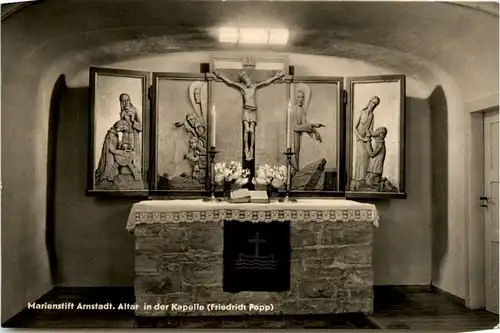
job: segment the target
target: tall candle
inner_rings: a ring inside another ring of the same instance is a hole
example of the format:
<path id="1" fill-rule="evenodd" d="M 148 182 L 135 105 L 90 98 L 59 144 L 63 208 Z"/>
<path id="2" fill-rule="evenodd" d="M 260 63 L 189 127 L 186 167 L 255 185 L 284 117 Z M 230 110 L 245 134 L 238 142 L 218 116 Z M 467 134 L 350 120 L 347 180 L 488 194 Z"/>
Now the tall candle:
<path id="1" fill-rule="evenodd" d="M 292 113 L 292 107 L 291 100 L 290 98 L 288 105 L 287 111 L 286 126 L 286 149 L 291 148 L 291 137 L 292 133 L 291 133 Z"/>
<path id="2" fill-rule="evenodd" d="M 215 105 L 212 106 L 211 121 L 212 125 L 211 136 L 211 146 L 214 147 L 216 146 L 216 118 Z"/>

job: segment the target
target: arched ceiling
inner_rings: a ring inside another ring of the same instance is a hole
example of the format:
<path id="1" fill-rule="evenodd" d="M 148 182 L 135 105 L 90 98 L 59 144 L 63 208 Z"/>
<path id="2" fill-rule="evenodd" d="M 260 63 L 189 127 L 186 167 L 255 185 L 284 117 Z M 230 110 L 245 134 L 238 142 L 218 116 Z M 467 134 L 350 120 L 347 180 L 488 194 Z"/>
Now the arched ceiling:
<path id="1" fill-rule="evenodd" d="M 2 23 L 3 46 L 19 50 L 22 54 L 12 56 L 17 62 L 20 57 L 42 51 L 50 58 L 56 59 L 65 54 L 71 54 L 92 63 L 115 61 L 146 54 L 182 51 L 228 49 L 217 42 L 216 30 L 221 26 L 260 27 L 287 27 L 292 31 L 289 45 L 271 49 L 275 51 L 321 54 L 353 58 L 426 76 L 423 67 L 430 68 L 425 64 L 433 64 L 443 69 L 455 78 L 466 99 L 472 99 L 498 91 L 498 3 L 391 2 L 289 1 L 230 1 L 100 0 L 39 0 L 12 12 Z M 26 45 L 31 45 L 33 50 L 26 50 Z"/>

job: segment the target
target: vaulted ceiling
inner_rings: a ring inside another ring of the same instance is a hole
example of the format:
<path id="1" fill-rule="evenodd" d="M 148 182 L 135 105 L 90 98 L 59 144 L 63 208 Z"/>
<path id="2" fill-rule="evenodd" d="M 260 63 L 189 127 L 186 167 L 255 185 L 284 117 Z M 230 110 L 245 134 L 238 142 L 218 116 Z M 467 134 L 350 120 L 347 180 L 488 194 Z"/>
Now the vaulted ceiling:
<path id="1" fill-rule="evenodd" d="M 265 50 L 329 55 L 353 58 L 426 76 L 424 68 L 438 66 L 455 78 L 466 99 L 472 99 L 498 90 L 498 3 L 383 2 L 297 1 L 230 1 L 100 0 L 38 0 L 27 6 L 3 8 L 11 15 L 4 16 L 2 24 L 2 46 L 14 51 L 2 52 L 2 56 L 19 63 L 20 57 L 42 52 L 48 57 L 55 59 L 68 54 L 91 63 L 102 63 L 122 60 L 139 55 L 183 51 L 228 49 L 217 41 L 216 30 L 221 26 L 258 27 L 285 27 L 291 30 L 290 44 L 284 47 L 265 48 Z"/>

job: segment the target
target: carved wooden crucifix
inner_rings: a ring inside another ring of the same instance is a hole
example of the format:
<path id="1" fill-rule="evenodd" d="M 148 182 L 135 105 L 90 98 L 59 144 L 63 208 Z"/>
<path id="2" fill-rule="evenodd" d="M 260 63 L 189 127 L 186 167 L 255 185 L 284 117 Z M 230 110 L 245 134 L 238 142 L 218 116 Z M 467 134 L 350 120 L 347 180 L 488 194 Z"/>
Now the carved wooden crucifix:
<path id="1" fill-rule="evenodd" d="M 256 98 L 256 94 L 257 90 L 272 83 L 286 75 L 283 71 L 279 71 L 272 77 L 264 81 L 258 82 L 253 82 L 250 76 L 249 71 L 255 67 L 255 60 L 252 58 L 243 58 L 243 70 L 239 75 L 239 82 L 233 81 L 222 75 L 218 69 L 214 71 L 214 75 L 230 86 L 238 89 L 241 93 L 243 102 L 242 113 L 243 136 L 244 140 L 243 150 L 246 162 L 254 160 L 255 146 L 255 128 L 257 124 L 257 114 L 258 110 Z"/>

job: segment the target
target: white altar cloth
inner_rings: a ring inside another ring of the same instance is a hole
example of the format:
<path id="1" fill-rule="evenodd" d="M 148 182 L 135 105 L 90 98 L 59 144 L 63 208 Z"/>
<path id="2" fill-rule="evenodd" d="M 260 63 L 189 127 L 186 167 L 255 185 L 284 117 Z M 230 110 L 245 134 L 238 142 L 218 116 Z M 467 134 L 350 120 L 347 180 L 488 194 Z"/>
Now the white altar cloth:
<path id="1" fill-rule="evenodd" d="M 346 200 L 332 199 L 299 199 L 293 203 L 272 202 L 267 204 L 257 203 L 231 203 L 223 201 L 214 203 L 206 202 L 200 199 L 196 200 L 183 199 L 185 200 L 151 200 L 139 202 L 133 205 L 128 220 L 126 229 L 131 232 L 139 224 L 194 222 L 203 222 L 233 220 L 255 222 L 288 221 L 292 222 L 296 221 L 301 222 L 315 221 L 319 222 L 328 221 L 348 222 L 353 221 L 366 221 L 378 227 L 379 216 L 375 205 Z"/>

